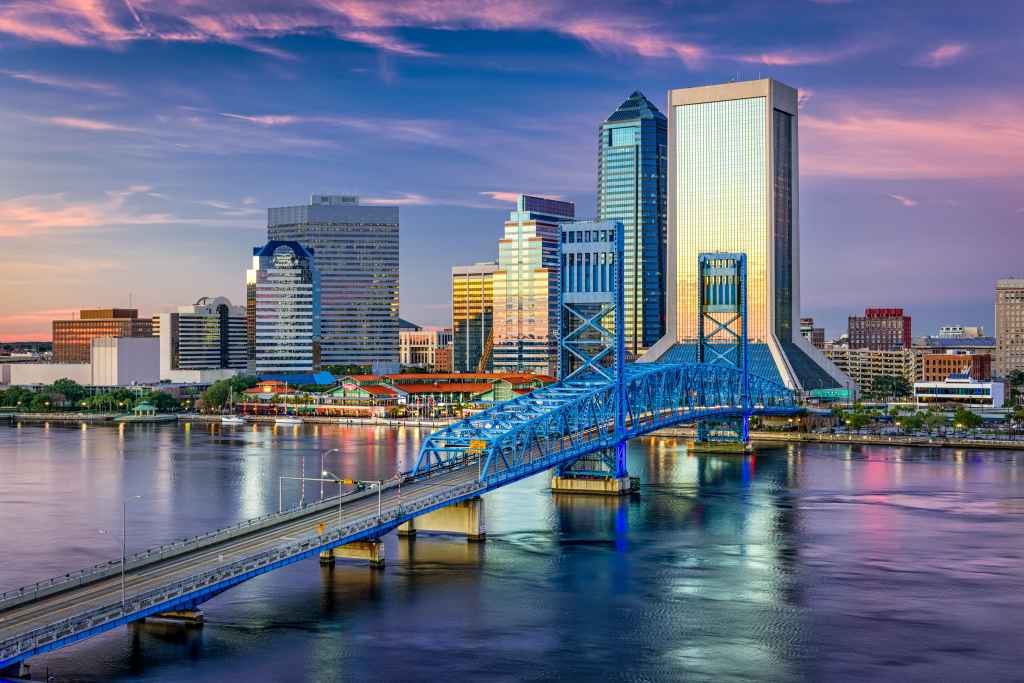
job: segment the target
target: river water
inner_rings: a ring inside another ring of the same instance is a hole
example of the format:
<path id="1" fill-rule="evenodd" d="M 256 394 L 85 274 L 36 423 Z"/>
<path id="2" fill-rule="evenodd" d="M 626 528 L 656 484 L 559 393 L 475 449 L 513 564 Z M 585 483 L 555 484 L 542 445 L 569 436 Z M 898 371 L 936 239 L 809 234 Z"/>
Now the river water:
<path id="1" fill-rule="evenodd" d="M 629 470 L 642 481 L 640 495 L 619 499 L 551 494 L 544 474 L 485 496 L 487 543 L 474 545 L 454 537 L 386 538 L 387 569 L 340 563 L 332 570 L 307 560 L 244 583 L 205 604 L 206 627 L 195 630 L 149 624 L 126 627 L 31 661 L 33 677 L 91 681 L 572 680 L 865 680 L 917 681 L 1024 680 L 1024 453 L 823 445 L 767 445 L 749 458 L 688 455 L 682 440 L 645 437 L 629 444 Z M 195 534 L 277 509 L 279 476 L 317 475 L 322 449 L 341 449 L 327 457 L 326 469 L 360 478 L 384 478 L 413 465 L 421 430 L 320 425 L 229 427 L 199 424 L 108 426 L 0 426 L 0 591 L 120 556 L 121 501 L 128 498 L 128 551 Z M 319 484 L 284 489 L 287 506 L 320 497 Z"/>

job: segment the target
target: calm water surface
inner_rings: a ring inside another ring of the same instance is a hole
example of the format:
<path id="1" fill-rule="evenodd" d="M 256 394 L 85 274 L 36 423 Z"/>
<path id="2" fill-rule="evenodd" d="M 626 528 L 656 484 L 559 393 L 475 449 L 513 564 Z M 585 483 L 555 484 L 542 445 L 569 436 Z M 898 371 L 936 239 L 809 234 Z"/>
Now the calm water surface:
<path id="1" fill-rule="evenodd" d="M 688 456 L 682 441 L 652 437 L 630 443 L 629 469 L 643 480 L 640 495 L 620 500 L 551 495 L 545 474 L 485 496 L 488 542 L 474 545 L 453 537 L 385 538 L 388 568 L 380 573 L 354 563 L 323 569 L 313 559 L 243 583 L 205 604 L 206 626 L 201 631 L 146 625 L 124 628 L 31 661 L 34 677 L 48 671 L 60 680 L 110 681 L 499 680 L 603 679 L 622 680 L 1024 680 L 1024 453 L 806 445 L 761 448 L 753 459 Z M 278 476 L 318 473 L 321 449 L 337 448 L 326 468 L 361 478 L 385 477 L 412 466 L 421 431 L 328 426 L 233 426 L 191 425 L 0 427 L 0 591 L 119 556 L 122 499 L 129 497 L 129 550 L 182 538 L 277 509 Z M 319 498 L 319 484 L 286 487 L 287 503 Z"/>

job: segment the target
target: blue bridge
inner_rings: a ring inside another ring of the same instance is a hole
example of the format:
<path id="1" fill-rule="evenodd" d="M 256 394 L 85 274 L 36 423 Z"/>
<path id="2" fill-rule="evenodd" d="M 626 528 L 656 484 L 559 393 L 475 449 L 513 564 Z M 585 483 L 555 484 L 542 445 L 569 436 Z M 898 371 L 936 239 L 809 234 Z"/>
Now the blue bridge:
<path id="1" fill-rule="evenodd" d="M 624 444 L 630 439 L 678 424 L 726 424 L 743 441 L 749 416 L 792 414 L 798 410 L 793 392 L 775 381 L 750 374 L 744 360 L 745 334 L 734 335 L 736 344 L 716 346 L 714 363 L 626 363 L 622 349 L 621 315 L 614 315 L 616 330 L 607 330 L 600 322 L 621 311 L 621 288 L 611 288 L 610 303 L 589 295 L 576 303 L 568 290 L 561 305 L 577 324 L 566 327 L 561 346 L 563 380 L 456 422 L 425 437 L 415 467 L 387 481 L 357 488 L 312 505 L 281 511 L 180 542 L 162 546 L 0 594 L 0 671 L 30 657 L 64 647 L 128 623 L 159 615 L 196 618 L 198 606 L 240 582 L 314 556 L 331 563 L 335 557 L 362 558 L 381 566 L 380 538 L 396 529 L 400 535 L 424 531 L 458 532 L 478 541 L 483 539 L 481 495 L 516 481 L 554 468 L 564 491 L 623 493 L 628 486 Z M 723 264 L 739 277 L 730 298 L 742 293 L 742 260 L 713 260 L 714 277 L 721 277 Z M 724 328 L 743 330 L 742 319 L 727 318 Z M 612 254 L 621 256 L 621 229 L 617 230 Z M 622 282 L 620 257 L 613 281 Z"/>

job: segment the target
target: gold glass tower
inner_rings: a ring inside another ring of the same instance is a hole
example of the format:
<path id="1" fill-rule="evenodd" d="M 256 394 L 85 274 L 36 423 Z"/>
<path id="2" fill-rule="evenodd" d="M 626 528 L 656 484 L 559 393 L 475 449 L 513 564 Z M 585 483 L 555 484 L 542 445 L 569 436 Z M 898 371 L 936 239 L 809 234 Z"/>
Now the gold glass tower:
<path id="1" fill-rule="evenodd" d="M 775 379 L 794 389 L 837 388 L 850 380 L 799 334 L 799 319 L 797 90 L 768 78 L 761 80 L 673 90 L 668 96 L 668 279 L 666 336 L 656 344 L 646 358 L 684 362 L 695 361 L 698 318 L 697 274 L 698 254 L 710 252 L 737 252 L 747 254 L 747 325 L 752 372 Z"/>

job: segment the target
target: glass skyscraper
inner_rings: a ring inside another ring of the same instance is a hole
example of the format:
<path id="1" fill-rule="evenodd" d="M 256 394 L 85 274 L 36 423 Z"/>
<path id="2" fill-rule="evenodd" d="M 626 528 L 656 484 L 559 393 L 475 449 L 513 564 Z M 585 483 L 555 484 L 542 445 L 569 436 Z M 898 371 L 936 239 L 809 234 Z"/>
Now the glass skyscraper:
<path id="1" fill-rule="evenodd" d="M 666 283 L 667 119 L 641 92 L 635 92 L 599 126 L 597 207 L 599 220 L 616 220 L 624 225 L 624 322 L 626 350 L 635 357 L 655 343 L 665 333 Z"/>
<path id="2" fill-rule="evenodd" d="M 357 196 L 313 195 L 309 206 L 293 206 L 268 209 L 268 235 L 270 240 L 295 240 L 313 250 L 321 281 L 321 361 L 323 365 L 372 365 L 376 363 L 399 363 L 399 208 L 395 206 L 376 206 L 360 205 Z"/>
<path id="3" fill-rule="evenodd" d="M 647 358 L 683 362 L 695 360 L 698 329 L 697 256 L 705 252 L 742 252 L 747 258 L 747 318 L 751 371 L 778 380 L 797 390 L 841 387 L 851 380 L 799 334 L 799 316 L 797 91 L 772 79 L 673 90 L 669 92 L 668 300 L 666 336 L 652 348 Z"/>
<path id="4" fill-rule="evenodd" d="M 493 367 L 495 372 L 531 372 L 553 375 L 557 372 L 557 356 L 559 324 L 560 223 L 574 218 L 574 203 L 520 194 L 517 201 L 517 209 L 511 213 L 504 227 L 504 237 L 499 242 L 498 270 L 494 274 L 494 307 Z"/>
<path id="5" fill-rule="evenodd" d="M 452 294 L 452 342 L 453 346 L 452 363 L 454 372 L 467 372 L 488 371 L 494 366 L 491 349 L 493 343 L 494 295 L 494 276 L 499 264 L 492 262 L 482 262 L 468 266 L 456 266 L 452 268 L 451 280 Z M 486 356 L 482 368 L 480 359 Z"/>
<path id="6" fill-rule="evenodd" d="M 320 317 L 320 284 L 313 251 L 294 241 L 272 241 L 263 246 L 254 248 L 252 268 L 247 271 L 247 314 L 251 372 L 307 372 L 319 369 Z"/>

